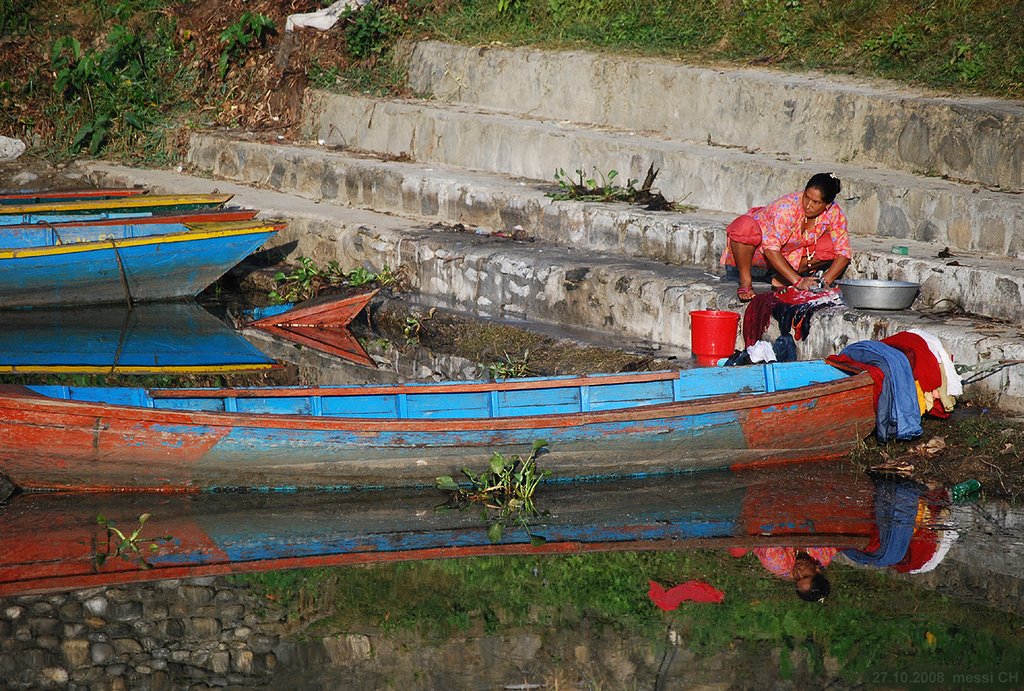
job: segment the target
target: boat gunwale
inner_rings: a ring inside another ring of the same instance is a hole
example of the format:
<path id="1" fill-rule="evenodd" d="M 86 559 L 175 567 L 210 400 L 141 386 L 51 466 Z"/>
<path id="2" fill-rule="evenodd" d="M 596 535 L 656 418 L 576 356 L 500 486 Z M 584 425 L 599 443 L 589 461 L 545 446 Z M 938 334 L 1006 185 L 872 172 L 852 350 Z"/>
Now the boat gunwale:
<path id="1" fill-rule="evenodd" d="M 529 415 L 470 418 L 413 418 L 379 417 L 374 418 L 168 409 L 69 400 L 53 398 L 19 385 L 0 386 L 0 407 L 15 408 L 20 412 L 13 419 L 21 421 L 32 413 L 71 414 L 100 420 L 114 418 L 130 423 L 177 424 L 215 428 L 280 429 L 350 432 L 483 431 L 499 431 L 539 428 L 567 428 L 598 424 L 640 422 L 765 407 L 831 397 L 860 389 L 872 390 L 873 382 L 866 372 L 827 382 L 820 382 L 778 391 L 749 394 L 728 393 L 704 398 L 607 410 Z M 44 423 L 61 424 L 59 419 L 43 419 Z"/>
<path id="2" fill-rule="evenodd" d="M 163 195 L 137 195 L 130 197 L 105 200 L 93 200 L 31 204 L 0 205 L 0 216 L 9 215 L 28 215 L 44 213 L 57 213 L 61 212 L 114 209 L 130 209 L 150 207 L 155 208 L 187 204 L 225 204 L 233 198 L 234 194 L 214 194 Z"/>
<path id="3" fill-rule="evenodd" d="M 105 250 L 116 248 L 136 247 L 157 244 L 167 244 L 211 239 L 235 237 L 279 232 L 288 225 L 283 222 L 272 223 L 258 222 L 250 226 L 239 228 L 228 228 L 206 229 L 203 223 L 192 224 L 185 230 L 126 238 L 117 238 L 64 244 L 13 249 L 0 248 L 0 260 L 5 260 L 73 254 Z M 246 223 L 246 221 L 234 221 L 228 223 Z"/>

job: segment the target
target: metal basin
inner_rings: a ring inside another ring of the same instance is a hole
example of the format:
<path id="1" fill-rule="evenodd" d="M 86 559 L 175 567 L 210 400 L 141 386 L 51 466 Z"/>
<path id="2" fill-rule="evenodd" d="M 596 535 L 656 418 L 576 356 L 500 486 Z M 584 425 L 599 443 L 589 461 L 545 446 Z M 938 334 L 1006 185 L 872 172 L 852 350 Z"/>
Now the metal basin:
<path id="1" fill-rule="evenodd" d="M 915 299 L 920 287 L 920 283 L 901 281 L 865 279 L 845 279 L 836 282 L 842 292 L 843 298 L 848 306 L 860 309 L 893 310 L 908 309 Z"/>

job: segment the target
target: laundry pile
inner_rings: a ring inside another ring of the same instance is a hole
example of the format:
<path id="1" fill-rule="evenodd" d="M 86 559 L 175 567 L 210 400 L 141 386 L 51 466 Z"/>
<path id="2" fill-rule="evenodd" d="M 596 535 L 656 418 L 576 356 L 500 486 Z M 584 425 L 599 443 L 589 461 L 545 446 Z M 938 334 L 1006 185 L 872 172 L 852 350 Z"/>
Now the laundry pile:
<path id="1" fill-rule="evenodd" d="M 737 352 L 726 362 L 727 366 L 776 361 L 786 362 L 797 359 L 796 340 L 805 340 L 809 333 L 812 315 L 823 308 L 843 304 L 839 289 L 829 289 L 820 291 L 802 290 L 790 287 L 784 290 L 758 294 L 747 305 L 743 318 L 743 337 L 746 350 Z M 773 318 L 779 323 L 780 336 L 771 342 L 762 340 Z"/>
<path id="2" fill-rule="evenodd" d="M 922 434 L 921 416 L 926 413 L 939 418 L 948 417 L 955 405 L 955 398 L 963 393 L 961 378 L 955 369 L 950 355 L 940 340 L 930 333 L 919 329 L 911 329 L 893 335 L 879 341 L 867 340 L 856 342 L 843 349 L 840 354 L 827 357 L 825 361 L 847 371 L 866 371 L 873 378 L 876 413 L 876 435 L 880 441 L 912 439 Z"/>

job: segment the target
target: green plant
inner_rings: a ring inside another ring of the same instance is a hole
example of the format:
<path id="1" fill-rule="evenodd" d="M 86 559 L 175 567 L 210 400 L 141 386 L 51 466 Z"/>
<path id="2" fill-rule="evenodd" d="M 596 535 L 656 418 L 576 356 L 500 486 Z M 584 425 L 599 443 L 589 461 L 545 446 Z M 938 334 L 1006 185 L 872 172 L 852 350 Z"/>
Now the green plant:
<path id="1" fill-rule="evenodd" d="M 503 361 L 493 362 L 486 366 L 492 379 L 500 379 L 519 378 L 528 376 L 530 373 L 528 362 L 529 358 L 529 350 L 524 350 L 521 357 L 515 357 L 505 352 Z"/>
<path id="2" fill-rule="evenodd" d="M 412 344 L 418 342 L 420 333 L 422 326 L 422 322 L 433 317 L 437 308 L 431 308 L 426 315 L 410 315 L 406 317 L 406 322 L 403 328 L 403 333 L 407 344 Z"/>
<path id="3" fill-rule="evenodd" d="M 280 271 L 275 274 L 274 279 L 278 286 L 269 293 L 269 298 L 275 303 L 302 301 L 316 296 L 325 286 L 343 283 L 347 276 L 340 268 L 338 262 L 330 261 L 325 267 L 321 267 L 312 259 L 301 255 L 298 259 L 300 265 L 289 273 Z"/>
<path id="4" fill-rule="evenodd" d="M 145 513 L 138 517 L 138 526 L 134 531 L 127 535 L 117 527 L 114 521 L 106 518 L 102 515 L 97 516 L 97 523 L 105 529 L 106 533 L 105 552 L 100 552 L 98 547 L 93 557 L 97 568 L 103 566 L 107 559 L 113 557 L 120 557 L 130 561 L 135 561 L 142 569 L 151 569 L 152 565 L 147 560 L 144 548 L 153 553 L 158 552 L 160 544 L 174 540 L 170 535 L 153 538 L 143 538 L 141 534 L 146 522 L 151 518 L 151 514 Z M 117 541 L 111 550 L 111 544 L 115 536 Z"/>
<path id="5" fill-rule="evenodd" d="M 361 60 L 383 53 L 388 41 L 400 26 L 400 19 L 392 10 L 375 2 L 371 2 L 357 9 L 346 10 L 341 17 L 345 27 L 344 32 L 349 52 L 355 58 Z"/>
<path id="6" fill-rule="evenodd" d="M 313 61 L 307 71 L 307 77 L 309 82 L 309 86 L 320 89 L 327 89 L 337 86 L 341 80 L 341 70 L 338 66 L 324 67 L 317 61 Z"/>
<path id="7" fill-rule="evenodd" d="M 223 46 L 218 63 L 218 72 L 221 79 L 225 78 L 231 63 L 237 61 L 238 57 L 251 48 L 264 45 L 267 37 L 276 33 L 275 25 L 272 19 L 263 14 L 246 11 L 241 14 L 239 18 L 220 34 L 219 39 Z"/>
<path id="8" fill-rule="evenodd" d="M 347 273 L 345 277 L 346 281 L 350 286 L 358 287 L 377 281 L 378 275 L 362 267 L 359 267 Z"/>
<path id="9" fill-rule="evenodd" d="M 50 46 L 50 69 L 54 75 L 53 93 L 56 98 L 49 111 L 56 123 L 58 132 L 74 128 L 74 134 L 69 137 L 68 154 L 74 154 L 85 148 L 94 156 L 114 140 L 137 143 L 160 135 L 157 124 L 166 119 L 164 105 L 175 101 L 175 90 L 168 88 L 180 70 L 180 55 L 173 45 L 173 21 L 162 17 L 156 20 L 151 30 L 144 33 L 134 31 L 122 25 L 114 25 L 98 48 L 86 51 L 74 36 L 61 36 Z"/>
<path id="10" fill-rule="evenodd" d="M 618 174 L 617 170 L 610 170 L 606 175 L 594 168 L 596 175 L 586 178 L 583 169 L 575 169 L 577 180 L 570 177 L 564 169 L 559 168 L 555 173 L 555 181 L 559 188 L 559 192 L 548 195 L 557 200 L 608 201 L 631 201 L 636 191 L 637 180 L 629 179 L 625 187 L 615 186 L 614 181 Z"/>
<path id="11" fill-rule="evenodd" d="M 521 526 L 530 535 L 532 544 L 543 544 L 544 539 L 529 532 L 528 520 L 541 514 L 534 505 L 533 497 L 538 485 L 551 475 L 551 471 L 538 469 L 536 462 L 537 455 L 548 445 L 545 440 L 535 440 L 529 454 L 525 459 L 517 453 L 508 458 L 498 452 L 494 452 L 486 469 L 477 475 L 468 468 L 463 468 L 462 472 L 468 480 L 468 487 L 463 487 L 450 476 L 437 477 L 436 488 L 451 493 L 446 507 L 464 508 L 471 505 L 483 505 L 482 517 L 488 524 L 488 539 L 494 543 L 499 542 L 506 527 Z"/>

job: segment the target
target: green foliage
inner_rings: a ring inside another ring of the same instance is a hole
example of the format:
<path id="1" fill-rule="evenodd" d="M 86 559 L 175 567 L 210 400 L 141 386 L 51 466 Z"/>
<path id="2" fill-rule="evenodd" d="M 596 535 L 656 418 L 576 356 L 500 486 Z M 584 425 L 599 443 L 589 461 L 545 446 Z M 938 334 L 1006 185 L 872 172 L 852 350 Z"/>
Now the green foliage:
<path id="1" fill-rule="evenodd" d="M 487 469 L 478 474 L 467 468 L 461 469 L 470 484 L 465 488 L 449 476 L 438 477 L 436 483 L 437 488 L 451 493 L 446 507 L 465 508 L 471 505 L 480 505 L 484 506 L 482 516 L 488 524 L 488 539 L 494 543 L 499 542 L 506 527 L 519 526 L 529 532 L 529 520 L 542 514 L 535 507 L 533 496 L 539 484 L 551 475 L 550 471 L 537 469 L 536 456 L 547 446 L 546 440 L 535 440 L 530 453 L 525 459 L 517 453 L 508 458 L 498 452 L 493 453 Z M 543 544 L 544 538 L 531 534 L 531 544 Z"/>
<path id="2" fill-rule="evenodd" d="M 556 200 L 575 200 L 608 202 L 615 201 L 631 201 L 636 193 L 637 180 L 629 179 L 625 187 L 615 186 L 614 181 L 618 174 L 616 170 L 609 171 L 607 175 L 593 168 L 595 175 L 586 178 L 583 169 L 576 169 L 577 180 L 571 179 L 564 169 L 559 168 L 555 173 L 555 181 L 558 186 L 558 192 L 547 195 Z"/>
<path id="3" fill-rule="evenodd" d="M 251 49 L 264 45 L 268 37 L 276 33 L 276 29 L 273 20 L 263 14 L 246 11 L 241 14 L 239 18 L 220 34 L 219 38 L 223 46 L 218 63 L 218 72 L 222 80 L 226 77 L 232 63 L 237 62 L 239 58 Z"/>
<path id="4" fill-rule="evenodd" d="M 30 10 L 31 3 L 22 2 L 18 0 L 0 0 L 0 36 L 5 36 L 11 34 L 20 33 L 28 29 L 31 25 L 33 19 Z"/>
<path id="5" fill-rule="evenodd" d="M 114 138 L 128 139 L 135 133 L 148 137 L 155 124 L 165 119 L 160 107 L 174 94 L 167 84 L 177 72 L 177 53 L 170 39 L 173 26 L 159 21 L 154 31 L 144 34 L 133 31 L 122 25 L 114 25 L 106 37 L 103 46 L 86 51 L 74 36 L 63 36 L 53 43 L 49 52 L 49 66 L 55 77 L 53 89 L 58 99 L 59 121 L 67 127 L 78 126 L 68 145 L 68 154 L 74 154 L 84 149 L 95 156 Z"/>
<path id="6" fill-rule="evenodd" d="M 437 308 L 432 308 L 424 315 L 413 314 L 406 317 L 406 322 L 403 328 L 403 333 L 407 344 L 413 344 L 418 342 L 423 321 L 428 320 L 435 314 Z"/>
<path id="7" fill-rule="evenodd" d="M 496 380 L 500 379 L 519 378 L 529 376 L 530 372 L 529 363 L 529 350 L 524 350 L 520 357 L 516 357 L 506 352 L 503 360 L 487 364 L 487 368 L 491 378 Z"/>
<path id="8" fill-rule="evenodd" d="M 340 16 L 344 24 L 344 31 L 349 52 L 355 59 L 362 60 L 379 55 L 384 52 L 389 42 L 401 28 L 401 18 L 389 8 L 377 2 L 371 2 L 357 9 L 348 9 Z"/>
<path id="9" fill-rule="evenodd" d="M 339 285 L 344 282 L 346 274 L 341 269 L 337 261 L 331 261 L 324 267 L 320 267 L 313 259 L 303 256 L 298 257 L 299 266 L 288 273 L 282 271 L 275 273 L 274 280 L 279 286 L 268 294 L 273 303 L 296 302 L 306 300 L 316 296 L 325 287 L 332 285 Z"/>
<path id="10" fill-rule="evenodd" d="M 153 553 L 158 552 L 160 544 L 172 541 L 173 537 L 169 535 L 152 538 L 143 538 L 141 534 L 145 525 L 151 514 L 145 513 L 139 516 L 137 528 L 128 535 L 116 527 L 115 521 L 107 519 L 102 515 L 97 516 L 97 523 L 105 529 L 106 533 L 105 551 L 101 553 L 98 546 L 94 555 L 94 561 L 97 568 L 101 568 L 108 558 L 119 557 L 136 563 L 141 569 L 151 569 L 152 565 L 148 561 L 146 552 Z M 111 544 L 116 536 L 116 543 L 111 549 Z"/>
<path id="11" fill-rule="evenodd" d="M 337 66 L 323 67 L 318 61 L 313 60 L 307 72 L 307 77 L 309 82 L 309 86 L 320 89 L 330 89 L 337 86 L 341 83 L 341 70 Z"/>

